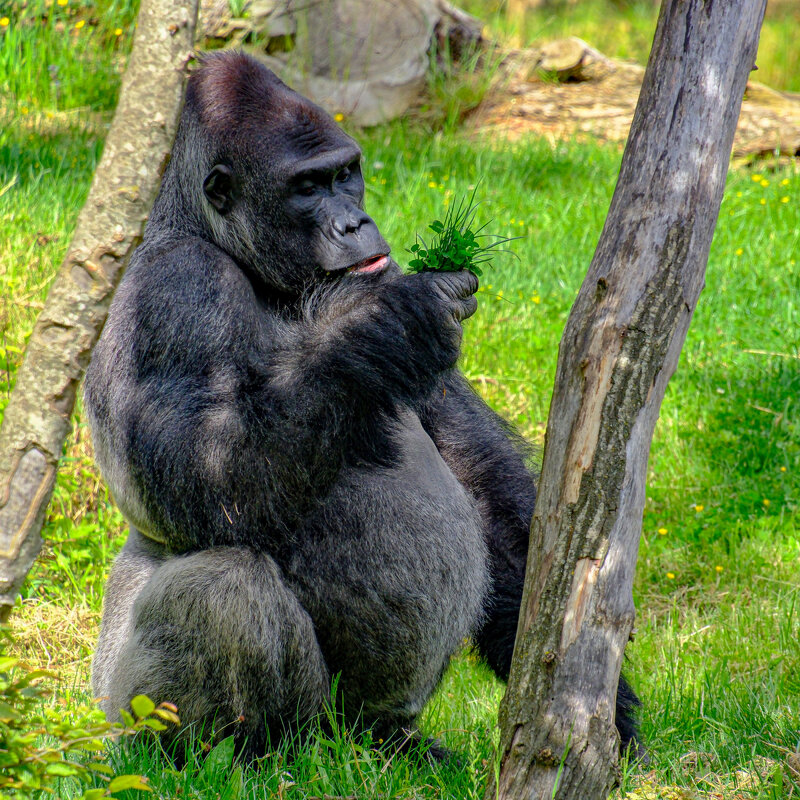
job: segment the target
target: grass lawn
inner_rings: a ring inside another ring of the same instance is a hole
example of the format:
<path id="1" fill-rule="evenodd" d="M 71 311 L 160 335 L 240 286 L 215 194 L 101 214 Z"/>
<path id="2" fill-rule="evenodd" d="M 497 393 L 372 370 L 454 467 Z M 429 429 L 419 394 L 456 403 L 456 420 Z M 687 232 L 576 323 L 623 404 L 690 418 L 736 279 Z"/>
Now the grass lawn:
<path id="1" fill-rule="evenodd" d="M 626 670 L 644 702 L 642 725 L 651 760 L 649 767 L 623 766 L 621 793 L 631 797 L 783 798 L 800 796 L 780 766 L 787 754 L 800 749 L 800 267 L 800 168 L 764 166 L 759 172 L 731 172 L 708 265 L 707 280 L 678 368 L 666 395 L 653 445 L 635 594 L 638 632 Z M 402 263 L 410 258 L 404 251 L 447 204 L 478 187 L 479 218 L 498 234 L 523 237 L 483 275 L 478 312 L 465 326 L 462 367 L 483 396 L 535 441 L 543 437 L 561 330 L 594 250 L 614 187 L 621 154 L 616 148 L 532 140 L 510 145 L 454 133 L 444 136 L 418 125 L 399 123 L 355 134 L 363 144 L 368 206 Z M 131 3 L 104 0 L 83 13 L 71 0 L 34 22 L 30 7 L 18 42 L 6 38 L 19 19 L 0 29 L 0 85 L 11 86 L 17 100 L 0 108 L 0 414 L 51 278 L 66 249 L 102 146 L 103 123 L 114 101 L 120 60 L 134 15 Z M 340 729 L 313 737 L 305 747 L 278 746 L 256 769 L 233 769 L 226 749 L 178 774 L 143 746 L 108 754 L 115 769 L 148 774 L 159 797 L 225 798 L 314 797 L 479 798 L 493 765 L 493 727 L 502 688 L 468 651 L 457 658 L 422 719 L 423 729 L 459 753 L 458 762 L 434 770 L 416 756 L 382 757 Z M 107 571 L 125 530 L 92 463 L 88 433 L 79 408 L 44 533 L 48 543 L 26 586 L 24 603 L 15 615 L 16 649 L 34 663 L 56 665 L 66 676 L 59 696 L 68 704 L 87 695 L 88 667 Z M 49 63 L 58 65 L 61 89 L 40 80 Z M 90 79 L 84 58 L 101 65 Z M 11 56 L 25 52 L 24 68 Z"/>

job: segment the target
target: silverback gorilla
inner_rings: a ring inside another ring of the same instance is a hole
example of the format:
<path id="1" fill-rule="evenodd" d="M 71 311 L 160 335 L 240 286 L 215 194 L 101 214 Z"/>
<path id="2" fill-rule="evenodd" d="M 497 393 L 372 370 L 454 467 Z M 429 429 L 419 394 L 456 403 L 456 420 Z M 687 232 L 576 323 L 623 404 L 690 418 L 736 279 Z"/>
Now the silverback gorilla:
<path id="1" fill-rule="evenodd" d="M 225 726 L 247 752 L 258 755 L 272 737 L 319 712 L 330 697 L 332 677 L 339 674 L 339 700 L 350 725 L 357 719 L 385 740 L 413 723 L 465 637 L 471 636 L 480 654 L 503 680 L 508 676 L 522 591 L 535 488 L 522 441 L 479 399 L 456 368 L 463 320 L 475 312 L 477 281 L 469 272 L 402 275 L 375 223 L 364 211 L 360 148 L 323 112 L 245 54 L 228 52 L 207 56 L 190 81 L 174 150 L 142 241 L 124 276 L 87 374 L 84 394 L 99 465 L 131 529 L 108 582 L 101 632 L 93 667 L 94 690 L 112 717 L 137 694 L 176 704 L 183 723 Z M 621 682 L 615 717 L 624 747 L 634 735 L 635 695 Z"/>

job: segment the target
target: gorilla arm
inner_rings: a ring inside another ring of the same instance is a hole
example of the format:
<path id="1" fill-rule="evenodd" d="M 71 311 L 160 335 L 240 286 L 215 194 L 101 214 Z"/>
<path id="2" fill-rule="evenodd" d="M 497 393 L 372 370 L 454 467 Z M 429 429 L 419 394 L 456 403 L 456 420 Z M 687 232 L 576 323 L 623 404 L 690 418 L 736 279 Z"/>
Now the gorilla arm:
<path id="1" fill-rule="evenodd" d="M 117 306 L 87 374 L 86 403 L 91 415 L 98 460 L 123 511 L 142 531 L 178 552 L 239 543 L 270 550 L 286 540 L 332 483 L 347 458 L 386 459 L 385 420 L 403 404 L 411 404 L 457 359 L 461 320 L 474 310 L 475 280 L 468 274 L 409 276 L 341 276 L 337 284 L 312 294 L 301 310 L 283 314 L 259 299 L 237 264 L 212 245 L 198 240 L 185 240 L 167 253 L 134 262 L 116 299 Z"/>
<path id="2" fill-rule="evenodd" d="M 527 562 L 530 523 L 536 496 L 534 475 L 526 465 L 529 447 L 504 420 L 494 413 L 472 389 L 458 370 L 449 370 L 444 379 L 446 391 L 433 393 L 420 420 L 450 468 L 475 499 L 481 514 L 490 552 L 492 583 L 486 602 L 484 622 L 473 638 L 479 652 L 500 679 L 507 680 L 513 653 Z M 640 701 L 624 677 L 620 676 L 616 705 L 615 722 L 620 735 L 621 753 L 639 738 L 636 714 Z"/>
<path id="3" fill-rule="evenodd" d="M 485 621 L 474 637 L 478 650 L 498 676 L 505 681 L 509 672 L 525 575 L 530 525 L 536 494 L 534 475 L 525 464 L 531 447 L 475 393 L 461 373 L 452 369 L 445 377 L 446 391 L 433 393 L 421 420 L 447 464 L 476 501 L 482 518 L 491 560 L 492 586 L 487 600 Z"/>

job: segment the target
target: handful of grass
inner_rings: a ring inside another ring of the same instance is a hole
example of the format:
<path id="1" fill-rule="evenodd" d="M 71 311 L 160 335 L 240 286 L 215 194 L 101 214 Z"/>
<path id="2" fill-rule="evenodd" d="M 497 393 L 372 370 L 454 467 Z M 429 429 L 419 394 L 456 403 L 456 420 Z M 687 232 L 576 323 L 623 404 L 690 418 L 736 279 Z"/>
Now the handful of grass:
<path id="1" fill-rule="evenodd" d="M 502 237 L 498 235 L 483 233 L 488 223 L 473 230 L 476 214 L 475 189 L 469 198 L 463 198 L 456 204 L 450 206 L 443 221 L 436 219 L 427 227 L 435 233 L 429 245 L 418 233 L 416 242 L 408 249 L 414 257 L 409 263 L 409 270 L 413 273 L 429 270 L 454 271 L 465 269 L 479 276 L 483 275 L 481 265 L 490 261 L 495 252 L 508 252 L 503 250 L 497 250 L 498 247 L 518 237 Z M 491 238 L 491 242 L 479 241 Z"/>

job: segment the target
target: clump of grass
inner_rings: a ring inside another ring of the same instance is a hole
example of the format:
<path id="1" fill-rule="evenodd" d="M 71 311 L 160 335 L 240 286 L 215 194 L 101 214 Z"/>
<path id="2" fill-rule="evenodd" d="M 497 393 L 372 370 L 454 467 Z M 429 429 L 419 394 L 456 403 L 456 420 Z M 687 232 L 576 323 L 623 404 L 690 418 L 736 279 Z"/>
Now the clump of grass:
<path id="1" fill-rule="evenodd" d="M 409 263 L 409 270 L 413 273 L 429 270 L 448 271 L 467 270 L 478 276 L 482 275 L 481 265 L 490 261 L 495 252 L 509 252 L 505 250 L 498 250 L 500 246 L 520 237 L 503 237 L 499 235 L 482 233 L 489 223 L 485 223 L 473 231 L 477 206 L 475 199 L 476 188 L 468 198 L 463 198 L 456 204 L 449 207 L 443 221 L 436 218 L 428 227 L 435 234 L 429 245 L 418 233 L 416 242 L 408 249 L 415 257 Z M 488 243 L 481 242 L 480 239 L 494 239 Z"/>

